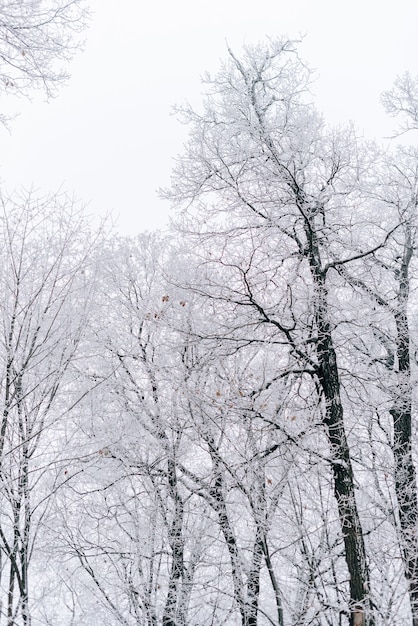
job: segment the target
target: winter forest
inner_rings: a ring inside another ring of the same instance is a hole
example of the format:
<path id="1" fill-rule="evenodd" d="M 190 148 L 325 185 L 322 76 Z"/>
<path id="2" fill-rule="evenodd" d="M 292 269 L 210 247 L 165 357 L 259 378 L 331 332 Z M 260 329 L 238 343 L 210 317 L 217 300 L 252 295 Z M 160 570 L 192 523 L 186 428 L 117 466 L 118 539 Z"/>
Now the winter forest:
<path id="1" fill-rule="evenodd" d="M 217 75 L 205 75 L 201 108 L 179 107 L 178 119 L 188 127 L 189 139 L 174 168 L 171 187 L 161 192 L 173 208 L 173 230 L 122 237 L 105 222 L 98 226 L 80 205 L 61 193 L 43 197 L 24 192 L 0 198 L 0 626 L 418 626 L 417 396 L 418 149 L 406 141 L 418 127 L 418 80 L 404 73 L 381 99 L 404 141 L 384 148 L 359 136 L 354 126 L 331 128 L 316 109 L 311 90 L 312 75 L 293 40 L 281 38 L 238 50 L 227 49 Z M 87 18 L 81 0 L 0 1 L 0 82 L 4 91 L 25 96 L 34 88 L 52 95 L 66 75 L 61 66 L 71 58 Z"/>

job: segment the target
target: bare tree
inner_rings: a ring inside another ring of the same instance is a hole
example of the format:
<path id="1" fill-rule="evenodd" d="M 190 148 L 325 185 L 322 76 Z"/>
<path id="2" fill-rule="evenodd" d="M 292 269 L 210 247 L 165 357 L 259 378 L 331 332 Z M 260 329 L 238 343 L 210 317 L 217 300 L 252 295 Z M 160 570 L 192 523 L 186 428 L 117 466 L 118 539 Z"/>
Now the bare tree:
<path id="1" fill-rule="evenodd" d="M 62 507 L 62 532 L 67 544 L 67 554 L 77 558 L 83 581 L 90 579 L 88 598 L 79 610 L 84 620 L 92 598 L 99 602 L 110 623 L 184 626 L 189 623 L 188 612 L 195 570 L 201 555 L 200 538 L 206 517 L 196 515 L 195 505 L 198 498 L 192 496 L 181 482 L 180 464 L 185 452 L 185 413 L 178 400 L 183 371 L 175 330 L 169 330 L 167 318 L 170 308 L 183 312 L 183 305 L 168 292 L 161 268 L 168 244 L 164 239 L 146 235 L 132 239 L 116 239 L 108 245 L 101 264 L 103 306 L 97 321 L 96 357 L 90 363 L 87 374 L 92 383 L 99 383 L 97 394 L 89 397 L 84 410 L 92 415 L 91 423 L 86 423 L 84 412 L 79 422 L 92 453 L 80 464 L 81 472 L 68 486 L 64 500 L 82 502 L 83 525 L 78 514 L 73 517 L 70 506 Z M 75 574 L 72 583 L 77 589 L 79 575 Z"/>
<path id="2" fill-rule="evenodd" d="M 31 562 L 37 555 L 37 535 L 41 532 L 51 499 L 59 486 L 60 478 L 56 476 L 62 449 L 64 418 L 77 403 L 80 392 L 72 386 L 78 374 L 71 371 L 88 323 L 89 310 L 95 282 L 89 255 L 95 240 L 80 209 L 64 197 L 37 198 L 29 196 L 13 201 L 3 199 L 0 221 L 1 253 L 1 285 L 0 308 L 1 329 L 0 350 L 2 413 L 0 424 L 0 541 L 2 557 L 0 576 L 0 622 L 11 626 L 19 622 L 29 626 L 36 592 L 31 592 L 30 578 Z"/>
<path id="3" fill-rule="evenodd" d="M 367 258 L 386 245 L 392 232 L 382 230 L 361 197 L 359 182 L 371 166 L 371 159 L 357 141 L 351 128 L 337 133 L 327 129 L 308 99 L 309 71 L 299 59 L 294 42 L 280 41 L 257 48 L 246 48 L 242 60 L 229 51 L 229 59 L 216 77 L 206 77 L 207 93 L 202 114 L 185 107 L 180 113 L 191 126 L 190 141 L 174 172 L 172 190 L 166 195 L 184 208 L 178 223 L 181 231 L 196 248 L 202 267 L 199 284 L 189 281 L 189 287 L 205 296 L 220 316 L 218 339 L 237 350 L 247 342 L 279 343 L 283 346 L 282 361 L 277 363 L 277 376 L 286 372 L 299 375 L 300 384 L 318 397 L 322 404 L 321 426 L 327 437 L 330 464 L 349 580 L 348 611 L 351 623 L 374 623 L 370 581 L 363 531 L 356 499 L 355 480 L 345 422 L 336 330 L 344 315 L 337 305 L 342 286 L 337 270 Z"/>
<path id="4" fill-rule="evenodd" d="M 412 77 L 408 71 L 402 75 L 397 77 L 391 90 L 384 92 L 381 99 L 385 109 L 388 114 L 393 117 L 401 117 L 402 121 L 400 126 L 396 134 L 401 135 L 411 130 L 416 130 L 418 127 L 418 77 Z"/>
<path id="5" fill-rule="evenodd" d="M 394 153 L 383 158 L 378 180 L 374 180 L 373 193 L 380 203 L 381 219 L 392 227 L 396 226 L 390 241 L 385 248 L 375 252 L 360 268 L 353 267 L 351 271 L 344 267 L 339 270 L 357 291 L 361 291 L 365 305 L 369 312 L 369 329 L 358 343 L 358 348 L 366 362 L 368 371 L 364 376 L 369 378 L 369 406 L 373 407 L 371 388 L 381 386 L 375 407 L 378 415 L 390 414 L 391 419 L 391 433 L 385 444 L 391 448 L 394 460 L 393 471 L 394 478 L 393 489 L 397 503 L 396 515 L 388 515 L 388 519 L 399 529 L 400 549 L 409 590 L 412 623 L 416 626 L 418 618 L 418 550 L 417 537 L 418 511 L 416 471 L 413 456 L 413 381 L 415 376 L 413 356 L 414 342 L 410 319 L 410 309 L 414 302 L 416 287 L 414 279 L 416 260 L 417 234 L 417 150 L 410 148 L 400 148 Z"/>
<path id="6" fill-rule="evenodd" d="M 42 89 L 48 97 L 54 95 L 59 84 L 69 77 L 63 66 L 73 55 L 80 45 L 79 34 L 86 27 L 88 14 L 84 0 L 41 0 L 37 1 L 25 0 L 18 2 L 14 0 L 2 0 L 0 7 L 0 82 L 7 93 L 18 95 L 28 95 L 31 89 Z"/>

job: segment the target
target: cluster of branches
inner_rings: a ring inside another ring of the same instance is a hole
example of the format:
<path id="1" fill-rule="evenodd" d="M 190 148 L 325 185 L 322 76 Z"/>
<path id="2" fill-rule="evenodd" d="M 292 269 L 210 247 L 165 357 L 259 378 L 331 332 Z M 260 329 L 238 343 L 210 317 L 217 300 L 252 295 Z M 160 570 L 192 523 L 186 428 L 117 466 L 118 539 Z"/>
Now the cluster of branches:
<path id="1" fill-rule="evenodd" d="M 174 233 L 121 238 L 94 233 L 82 212 L 64 197 L 3 199 L 0 220 L 0 395 L 0 624 L 192 626 L 229 624 L 243 626 L 383 626 L 418 623 L 418 509 L 414 438 L 416 417 L 415 278 L 417 241 L 418 151 L 400 147 L 392 154 L 360 141 L 353 129 L 329 129 L 310 101 L 310 74 L 292 41 L 281 40 L 245 50 L 240 59 L 232 51 L 216 77 L 207 76 L 203 111 L 184 108 L 178 112 L 190 126 L 190 139 L 177 163 L 168 196 L 178 209 Z M 48 85 L 60 77 L 51 68 L 57 57 L 68 52 L 67 33 L 80 26 L 80 3 L 2 3 L 4 63 L 17 73 L 6 87 Z M 417 82 L 405 76 L 383 97 L 389 113 L 407 116 L 409 129 L 417 125 Z M 22 33 L 41 37 L 31 56 L 23 45 Z M 45 60 L 41 51 L 54 41 Z"/>
<path id="2" fill-rule="evenodd" d="M 108 327 L 96 332 L 107 349 L 106 366 L 94 370 L 94 380 L 101 380 L 100 398 L 91 403 L 96 417 L 86 431 L 98 449 L 89 489 L 81 480 L 78 493 L 88 504 L 83 531 L 71 516 L 62 525 L 70 530 L 70 545 L 100 602 L 117 623 L 174 626 L 197 624 L 357 624 L 418 623 L 417 491 L 413 441 L 415 360 L 414 323 L 418 162 L 416 149 L 403 147 L 390 154 L 359 140 L 352 128 L 336 131 L 327 127 L 309 99 L 309 71 L 299 58 L 295 42 L 282 40 L 246 50 L 240 59 L 232 51 L 218 75 L 206 78 L 206 96 L 202 113 L 186 107 L 179 112 L 190 127 L 190 140 L 177 164 L 167 196 L 178 205 L 177 238 L 119 243 L 102 279 L 110 303 Z M 413 111 L 413 88 L 406 97 L 400 82 L 385 98 L 392 113 L 398 98 L 407 98 Z M 90 530 L 91 506 L 101 537 Z"/>

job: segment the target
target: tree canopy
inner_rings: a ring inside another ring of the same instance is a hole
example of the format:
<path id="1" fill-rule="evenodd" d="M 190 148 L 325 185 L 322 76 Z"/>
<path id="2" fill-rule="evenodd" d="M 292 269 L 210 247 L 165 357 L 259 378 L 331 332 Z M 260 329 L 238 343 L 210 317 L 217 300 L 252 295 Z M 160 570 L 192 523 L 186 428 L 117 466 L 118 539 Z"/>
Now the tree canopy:
<path id="1" fill-rule="evenodd" d="M 384 626 L 418 624 L 418 508 L 416 472 L 417 368 L 416 316 L 418 155 L 413 145 L 384 149 L 359 137 L 354 127 L 330 128 L 312 102 L 310 70 L 298 54 L 298 42 L 280 39 L 245 48 L 240 55 L 230 49 L 216 76 L 205 76 L 201 108 L 179 107 L 178 114 L 189 127 L 189 139 L 175 165 L 171 188 L 163 192 L 176 209 L 171 232 L 122 237 L 93 227 L 85 212 L 66 196 L 25 194 L 3 199 L 0 220 L 0 397 L 0 625 L 219 626 Z M 415 128 L 417 80 L 405 74 L 382 99 L 390 114 L 402 116 L 403 130 Z M 78 28 L 80 3 L 67 1 L 49 14 L 51 23 L 72 29 L 71 10 Z M 22 89 L 39 84 L 18 66 Z M 41 82 L 55 76 L 47 61 Z M 35 10 L 51 12 L 51 4 L 39 2 Z M 17 11 L 17 3 L 5 3 L 4 10 Z"/>

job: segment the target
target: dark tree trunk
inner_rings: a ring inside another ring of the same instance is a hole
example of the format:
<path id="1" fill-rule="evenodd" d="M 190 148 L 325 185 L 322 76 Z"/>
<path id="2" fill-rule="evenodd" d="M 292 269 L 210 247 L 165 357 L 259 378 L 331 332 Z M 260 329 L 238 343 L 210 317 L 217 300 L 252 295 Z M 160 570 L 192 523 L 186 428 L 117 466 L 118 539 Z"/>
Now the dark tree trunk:
<path id="1" fill-rule="evenodd" d="M 246 603 L 245 603 L 243 582 L 238 552 L 238 548 L 233 530 L 231 526 L 224 498 L 223 487 L 223 481 L 220 468 L 216 467 L 217 474 L 212 488 L 210 489 L 211 505 L 218 515 L 219 523 L 230 557 L 233 582 L 234 586 L 234 596 L 240 612 L 242 626 L 248 626 Z"/>
<path id="2" fill-rule="evenodd" d="M 398 310 L 395 315 L 397 342 L 396 346 L 398 369 L 397 375 L 398 379 L 393 394 L 393 405 L 390 411 L 393 421 L 394 438 L 393 443 L 393 450 L 395 466 L 395 489 L 398 505 L 404 567 L 408 585 L 413 626 L 418 626 L 418 508 L 416 472 L 412 456 L 412 427 L 411 372 L 410 360 L 409 329 L 407 314 L 407 307 L 409 288 L 408 268 L 412 253 L 412 248 L 406 247 L 403 262 L 399 272 Z"/>
<path id="3" fill-rule="evenodd" d="M 341 397 L 338 365 L 332 337 L 332 331 L 328 311 L 328 295 L 326 283 L 326 271 L 322 267 L 314 219 L 307 217 L 307 213 L 303 212 L 305 219 L 305 229 L 308 245 L 308 257 L 315 290 L 314 307 L 317 335 L 316 349 L 318 364 L 318 376 L 324 398 L 325 408 L 323 420 L 331 450 L 334 490 L 345 549 L 345 558 L 349 574 L 350 606 L 350 626 L 367 624 L 372 625 L 374 621 L 371 614 L 369 598 L 370 592 L 369 574 L 363 534 L 355 497 L 354 476 L 344 424 L 344 415 Z"/>
<path id="4" fill-rule="evenodd" d="M 168 479 L 169 493 L 174 505 L 173 519 L 169 531 L 169 541 L 172 553 L 172 559 L 167 597 L 162 622 L 163 626 L 183 626 L 182 621 L 177 615 L 182 613 L 177 606 L 178 588 L 184 576 L 184 551 L 183 530 L 184 504 L 178 489 L 176 467 L 174 459 L 170 458 L 168 462 Z"/>
<path id="5" fill-rule="evenodd" d="M 340 385 L 336 357 L 332 342 L 329 326 L 322 318 L 323 327 L 319 331 L 322 336 L 318 342 L 319 377 L 325 400 L 325 411 L 324 422 L 332 454 L 332 467 L 334 482 L 334 492 L 338 508 L 339 518 L 343 535 L 346 561 L 350 577 L 350 599 L 351 623 L 354 624 L 355 606 L 361 606 L 368 609 L 369 585 L 369 574 L 367 565 L 364 540 L 355 498 L 354 475 L 343 420 L 343 409 L 340 394 Z M 368 624 L 373 623 L 370 618 Z"/>
<path id="6" fill-rule="evenodd" d="M 263 556 L 263 542 L 264 540 L 262 531 L 259 526 L 257 529 L 253 549 L 253 553 L 251 569 L 249 573 L 247 584 L 248 606 L 247 626 L 257 626 L 258 618 L 258 609 L 260 590 L 260 573 Z"/>
<path id="7" fill-rule="evenodd" d="M 277 579 L 275 573 L 265 533 L 263 533 L 263 540 L 262 545 L 264 556 L 265 561 L 274 593 L 277 615 L 277 622 L 278 626 L 284 626 L 283 606 L 282 605 L 281 595 Z"/>

